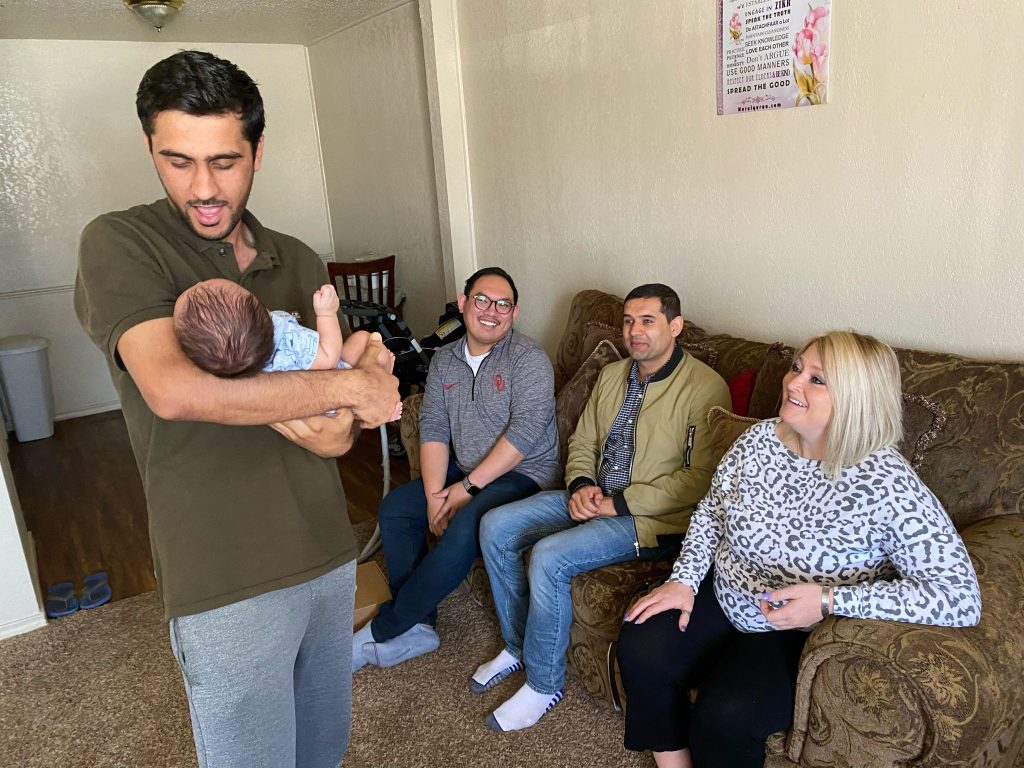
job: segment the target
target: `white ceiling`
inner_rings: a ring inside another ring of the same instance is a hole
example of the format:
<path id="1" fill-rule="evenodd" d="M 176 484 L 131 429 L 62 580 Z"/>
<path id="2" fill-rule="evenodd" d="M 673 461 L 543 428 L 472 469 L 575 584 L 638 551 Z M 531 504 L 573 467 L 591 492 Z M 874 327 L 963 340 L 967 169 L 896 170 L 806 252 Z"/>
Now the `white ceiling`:
<path id="1" fill-rule="evenodd" d="M 413 0 L 186 0 L 180 13 L 160 32 L 141 20 L 119 0 L 0 0 L 0 39 L 49 39 L 147 41 L 197 43 L 286 43 L 307 45 L 341 29 Z"/>

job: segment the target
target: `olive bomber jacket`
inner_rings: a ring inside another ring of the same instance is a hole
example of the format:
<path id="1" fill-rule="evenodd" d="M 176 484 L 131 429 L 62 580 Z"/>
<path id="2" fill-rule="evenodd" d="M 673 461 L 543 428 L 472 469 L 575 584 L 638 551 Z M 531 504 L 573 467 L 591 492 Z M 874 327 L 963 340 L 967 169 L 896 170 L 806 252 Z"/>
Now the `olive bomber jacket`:
<path id="1" fill-rule="evenodd" d="M 630 486 L 612 498 L 618 515 L 633 515 L 639 547 L 656 547 L 658 535 L 685 533 L 694 508 L 708 490 L 715 467 L 707 414 L 715 405 L 731 409 L 729 390 L 724 380 L 713 370 L 677 347 L 668 363 L 648 383 L 636 425 L 635 453 L 630 471 Z M 565 479 L 570 494 L 583 485 L 596 485 L 605 440 L 625 397 L 632 360 L 626 359 L 604 366 L 569 443 Z"/>

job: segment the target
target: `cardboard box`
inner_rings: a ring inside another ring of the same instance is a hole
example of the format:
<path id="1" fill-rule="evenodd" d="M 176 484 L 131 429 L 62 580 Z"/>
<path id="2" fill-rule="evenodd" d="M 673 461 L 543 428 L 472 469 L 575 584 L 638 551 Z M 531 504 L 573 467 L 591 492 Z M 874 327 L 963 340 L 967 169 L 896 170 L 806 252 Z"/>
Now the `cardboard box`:
<path id="1" fill-rule="evenodd" d="M 353 627 L 354 631 L 359 629 L 377 615 L 380 605 L 392 598 L 386 579 L 376 562 L 370 561 L 357 566 L 357 572 L 355 602 L 353 621 Z"/>

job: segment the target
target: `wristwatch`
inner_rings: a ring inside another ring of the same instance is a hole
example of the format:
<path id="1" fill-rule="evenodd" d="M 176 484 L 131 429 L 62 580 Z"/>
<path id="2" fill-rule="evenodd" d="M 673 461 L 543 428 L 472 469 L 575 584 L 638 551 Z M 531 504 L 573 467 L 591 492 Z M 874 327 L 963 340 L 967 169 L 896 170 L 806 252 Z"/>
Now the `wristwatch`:
<path id="1" fill-rule="evenodd" d="M 461 481 L 464 488 L 470 496 L 476 496 L 482 489 L 474 485 L 469 479 L 468 474 Z"/>

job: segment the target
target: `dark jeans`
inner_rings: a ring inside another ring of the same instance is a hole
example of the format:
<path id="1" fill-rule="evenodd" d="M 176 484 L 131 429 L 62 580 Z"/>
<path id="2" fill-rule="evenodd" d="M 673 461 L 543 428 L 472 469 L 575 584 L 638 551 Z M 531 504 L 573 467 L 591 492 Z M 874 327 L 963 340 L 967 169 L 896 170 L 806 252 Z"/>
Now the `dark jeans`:
<path id="1" fill-rule="evenodd" d="M 620 633 L 618 655 L 623 685 L 627 694 L 625 748 L 632 750 L 673 751 L 690 747 L 695 768 L 739 768 L 764 766 L 764 742 L 770 734 L 791 726 L 799 658 L 809 633 L 798 630 L 751 633 L 740 632 L 728 621 L 715 596 L 711 572 L 700 586 L 686 632 L 678 630 L 679 610 L 660 613 L 640 625 L 625 623 Z M 691 706 L 690 689 L 699 689 L 695 703 Z"/>
<path id="2" fill-rule="evenodd" d="M 532 479 L 513 471 L 509 472 L 490 483 L 457 512 L 431 551 L 427 547 L 428 522 L 426 513 L 427 505 L 421 478 L 392 490 L 382 501 L 379 518 L 382 543 L 393 600 L 381 606 L 378 616 L 372 621 L 371 632 L 376 642 L 384 642 L 400 635 L 418 623 L 436 624 L 437 606 L 467 575 L 473 562 L 480 554 L 478 535 L 480 520 L 488 510 L 539 492 L 540 488 Z M 453 459 L 449 464 L 445 485 L 452 484 L 464 476 Z"/>

